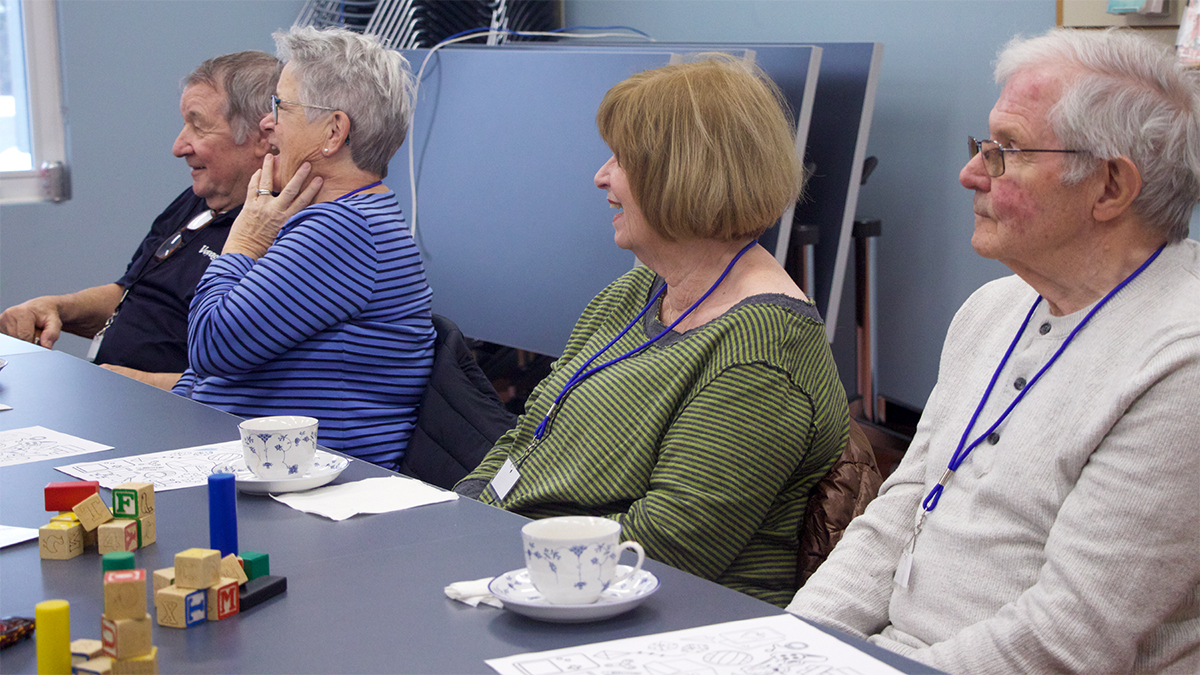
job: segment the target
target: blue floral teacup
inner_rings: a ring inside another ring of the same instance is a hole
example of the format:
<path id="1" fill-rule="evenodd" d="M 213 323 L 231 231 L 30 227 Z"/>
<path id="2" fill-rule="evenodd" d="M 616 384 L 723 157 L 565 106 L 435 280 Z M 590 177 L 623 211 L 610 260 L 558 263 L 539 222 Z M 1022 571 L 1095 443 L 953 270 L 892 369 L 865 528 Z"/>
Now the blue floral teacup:
<path id="1" fill-rule="evenodd" d="M 620 542 L 621 525 L 615 520 L 589 516 L 563 516 L 542 519 L 526 524 L 522 529 L 525 559 L 530 579 L 537 590 L 549 602 L 555 604 L 587 604 L 595 602 L 605 589 L 628 578 L 640 570 L 644 560 L 644 551 L 638 543 L 630 541 Z M 627 549 L 636 552 L 637 561 L 633 568 L 617 577 L 616 570 L 620 552 Z"/>
<path id="2" fill-rule="evenodd" d="M 239 425 L 246 466 L 258 478 L 266 480 L 283 480 L 303 477 L 312 466 L 315 457 L 318 422 L 315 418 L 303 416 L 272 416 L 245 420 Z"/>

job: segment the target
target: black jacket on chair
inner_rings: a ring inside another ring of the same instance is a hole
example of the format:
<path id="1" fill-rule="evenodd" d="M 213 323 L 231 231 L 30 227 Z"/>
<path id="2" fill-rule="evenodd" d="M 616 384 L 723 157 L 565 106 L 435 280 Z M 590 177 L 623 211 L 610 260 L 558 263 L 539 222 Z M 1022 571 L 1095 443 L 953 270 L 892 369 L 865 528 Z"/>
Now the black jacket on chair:
<path id="1" fill-rule="evenodd" d="M 399 472 L 449 490 L 476 467 L 498 438 L 516 424 L 516 417 L 503 406 L 491 384 L 475 360 L 462 334 L 454 323 L 435 313 L 432 318 L 436 333 L 435 356 L 430 379 L 419 407 L 416 425 L 399 468 Z"/>

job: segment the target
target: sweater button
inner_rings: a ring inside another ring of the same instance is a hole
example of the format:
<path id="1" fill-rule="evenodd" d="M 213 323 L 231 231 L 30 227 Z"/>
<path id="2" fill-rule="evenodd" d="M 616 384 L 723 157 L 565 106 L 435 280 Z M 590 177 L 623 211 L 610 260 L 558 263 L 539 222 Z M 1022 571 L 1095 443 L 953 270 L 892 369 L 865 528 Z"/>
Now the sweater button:
<path id="1" fill-rule="evenodd" d="M 1026 386 L 1027 382 L 1025 378 L 1019 377 L 1014 381 L 1013 387 L 1014 386 L 1016 390 L 1020 391 Z"/>
<path id="2" fill-rule="evenodd" d="M 1051 329 L 1051 324 L 1048 322 L 1044 322 L 1039 328 L 1039 333 L 1042 335 L 1046 335 Z"/>
<path id="3" fill-rule="evenodd" d="M 996 445 L 1000 440 L 1000 436 L 998 432 L 994 432 L 989 434 L 987 438 L 988 443 L 992 445 Z"/>

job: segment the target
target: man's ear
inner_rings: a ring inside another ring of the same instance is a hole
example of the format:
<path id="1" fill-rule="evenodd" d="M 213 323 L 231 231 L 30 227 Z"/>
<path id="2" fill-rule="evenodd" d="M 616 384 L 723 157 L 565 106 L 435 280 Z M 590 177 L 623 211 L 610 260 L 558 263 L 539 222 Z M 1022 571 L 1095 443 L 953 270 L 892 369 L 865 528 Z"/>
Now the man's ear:
<path id="1" fill-rule="evenodd" d="M 1104 161 L 1100 170 L 1102 172 L 1103 188 L 1093 207 L 1093 216 L 1100 222 L 1109 221 L 1127 212 L 1135 198 L 1139 195 L 1142 187 L 1142 180 L 1139 169 L 1128 157 L 1121 156 Z"/>
<path id="2" fill-rule="evenodd" d="M 269 131 L 259 128 L 257 128 L 257 135 L 253 136 L 250 141 L 253 145 L 254 153 L 257 159 L 261 161 L 270 151 L 270 144 L 268 140 Z"/>

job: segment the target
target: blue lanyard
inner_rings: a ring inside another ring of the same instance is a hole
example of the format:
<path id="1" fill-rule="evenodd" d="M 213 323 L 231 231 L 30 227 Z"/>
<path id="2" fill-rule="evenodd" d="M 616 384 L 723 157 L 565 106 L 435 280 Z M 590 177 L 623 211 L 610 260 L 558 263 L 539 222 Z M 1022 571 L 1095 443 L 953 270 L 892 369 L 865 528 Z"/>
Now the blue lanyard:
<path id="1" fill-rule="evenodd" d="M 1052 366 L 1082 329 L 1104 305 L 1148 267 L 1164 249 L 1165 244 L 1158 249 L 1136 270 L 1100 300 L 1086 316 L 1072 331 L 1060 347 L 1049 360 L 1022 389 L 1018 395 L 991 426 L 967 446 L 967 440 L 1007 362 L 1028 325 L 1043 296 L 1037 297 L 994 373 L 972 417 L 965 430 L 944 474 L 922 502 L 923 510 L 922 519 L 935 508 L 946 485 L 973 449 L 994 432 L 1048 369 Z"/>
<path id="2" fill-rule="evenodd" d="M 350 197 L 360 192 L 382 185 L 382 180 L 380 180 L 368 185 L 363 186 L 337 198 L 333 201 L 341 201 Z"/>
<path id="3" fill-rule="evenodd" d="M 638 314 L 611 340 L 600 350 L 583 364 L 570 379 L 548 409 L 546 415 L 535 430 L 534 439 L 539 442 L 547 430 L 551 418 L 556 408 L 574 388 L 589 377 L 603 369 L 635 355 L 643 351 L 671 331 L 705 300 L 722 283 L 741 257 L 758 242 L 755 238 L 736 254 L 719 277 L 705 293 L 671 324 L 651 339 L 621 355 L 590 369 L 591 364 L 631 330 L 663 295 L 668 288 L 665 284 L 648 302 Z"/>

